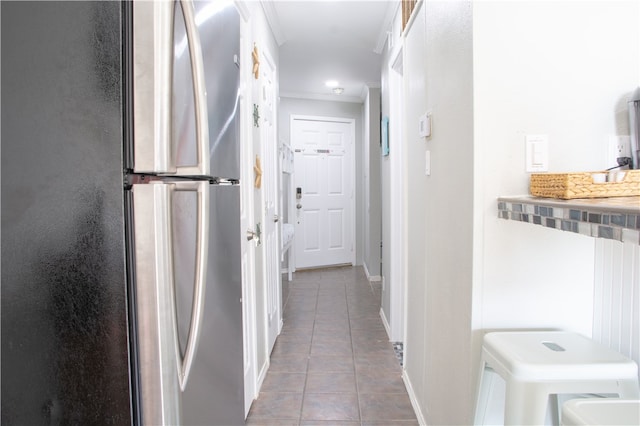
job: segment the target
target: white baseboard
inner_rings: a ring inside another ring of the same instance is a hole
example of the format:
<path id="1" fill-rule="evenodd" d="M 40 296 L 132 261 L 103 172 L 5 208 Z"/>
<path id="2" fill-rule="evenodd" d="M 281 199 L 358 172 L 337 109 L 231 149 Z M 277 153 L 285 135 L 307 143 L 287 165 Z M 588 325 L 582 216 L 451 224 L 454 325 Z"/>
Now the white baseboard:
<path id="1" fill-rule="evenodd" d="M 380 316 L 381 318 L 387 334 L 391 342 L 391 334 L 390 327 L 388 323 L 387 319 L 384 312 L 382 308 L 380 308 Z"/>
<path id="2" fill-rule="evenodd" d="M 257 378 L 256 391 L 256 399 L 259 394 L 263 383 L 266 377 L 266 376 L 270 363 L 268 359 L 267 360 L 263 365 Z"/>
<path id="3" fill-rule="evenodd" d="M 363 263 L 363 267 L 367 278 L 369 282 L 376 281 L 381 281 L 382 279 L 383 278 L 379 275 L 375 276 L 371 276 L 368 270 L 366 263 Z"/>
<path id="4" fill-rule="evenodd" d="M 367 278 L 369 280 L 370 275 L 367 267 L 366 263 L 363 262 L 362 266 L 363 266 L 364 271 Z"/>
<path id="5" fill-rule="evenodd" d="M 427 424 L 425 420 L 424 416 L 421 410 L 410 380 L 404 368 L 403 370 L 402 378 L 405 384 L 408 394 L 419 424 L 426 426 Z"/>

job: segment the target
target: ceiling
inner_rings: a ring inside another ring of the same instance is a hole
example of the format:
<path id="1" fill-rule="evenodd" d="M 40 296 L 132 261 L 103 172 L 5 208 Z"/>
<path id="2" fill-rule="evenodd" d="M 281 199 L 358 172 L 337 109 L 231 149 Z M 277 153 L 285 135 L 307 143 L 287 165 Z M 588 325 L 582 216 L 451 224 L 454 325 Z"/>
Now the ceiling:
<path id="1" fill-rule="evenodd" d="M 279 74 L 280 96 L 357 102 L 361 102 L 365 85 L 380 88 L 381 55 L 392 19 L 399 5 L 400 0 L 351 0 L 347 1 L 315 0 L 262 0 L 262 5 L 279 47 Z M 336 95 L 324 84 L 328 80 L 336 80 L 345 91 L 340 95 Z"/>

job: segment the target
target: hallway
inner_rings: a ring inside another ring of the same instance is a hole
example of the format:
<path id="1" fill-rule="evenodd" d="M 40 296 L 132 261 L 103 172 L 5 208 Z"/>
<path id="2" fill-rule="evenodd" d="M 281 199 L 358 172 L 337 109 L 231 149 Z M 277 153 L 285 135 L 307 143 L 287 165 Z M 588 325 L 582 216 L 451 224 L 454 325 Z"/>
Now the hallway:
<path id="1" fill-rule="evenodd" d="M 327 269 L 296 272 L 286 291 L 287 282 L 283 279 L 284 325 L 271 355 L 271 363 L 258 398 L 253 404 L 246 425 L 414 425 L 418 424 L 401 376 L 402 371 L 379 315 L 380 303 L 380 283 L 369 284 L 362 267 L 340 267 Z"/>

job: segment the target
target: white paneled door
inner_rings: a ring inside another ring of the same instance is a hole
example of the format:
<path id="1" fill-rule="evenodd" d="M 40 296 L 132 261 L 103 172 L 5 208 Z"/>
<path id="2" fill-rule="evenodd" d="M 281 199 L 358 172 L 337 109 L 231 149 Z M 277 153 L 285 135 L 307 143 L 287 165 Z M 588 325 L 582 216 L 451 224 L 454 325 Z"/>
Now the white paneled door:
<path id="1" fill-rule="evenodd" d="M 241 200 L 240 218 L 241 228 L 239 237 L 243 242 L 241 246 L 242 284 L 243 328 L 244 395 L 245 418 L 247 416 L 253 401 L 257 395 L 257 370 L 256 321 L 255 258 L 256 244 L 255 240 L 247 240 L 247 231 L 255 230 L 254 204 L 253 167 L 254 156 L 251 144 L 252 103 L 244 95 L 239 98 L 241 115 L 240 119 L 241 167 L 241 182 L 240 186 Z M 244 17 L 241 21 L 241 57 L 247 57 L 251 55 L 250 32 L 250 25 Z M 241 79 L 248 82 L 252 77 L 249 61 L 245 61 L 241 66 Z"/>
<path id="2" fill-rule="evenodd" d="M 293 116 L 291 124 L 291 141 L 295 152 L 294 157 L 296 201 L 295 244 L 295 268 L 305 268 L 354 263 L 354 235 L 353 156 L 354 122 L 350 120 L 329 119 Z"/>
<path id="3" fill-rule="evenodd" d="M 260 101 L 262 118 L 260 122 L 262 161 L 263 170 L 262 181 L 264 195 L 263 238 L 264 268 L 266 288 L 267 321 L 269 354 L 281 329 L 281 286 L 280 263 L 279 211 L 278 160 L 276 130 L 276 101 L 277 97 L 276 74 L 275 64 L 265 52 L 260 68 L 261 76 L 261 88 Z"/>

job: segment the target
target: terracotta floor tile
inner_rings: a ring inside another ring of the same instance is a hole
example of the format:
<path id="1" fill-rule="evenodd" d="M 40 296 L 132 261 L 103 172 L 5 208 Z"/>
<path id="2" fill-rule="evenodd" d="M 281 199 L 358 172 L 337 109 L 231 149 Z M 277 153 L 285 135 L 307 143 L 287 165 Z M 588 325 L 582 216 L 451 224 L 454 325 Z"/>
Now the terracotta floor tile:
<path id="1" fill-rule="evenodd" d="M 277 372 L 300 373 L 306 373 L 307 371 L 309 358 L 308 354 L 288 354 L 272 355 L 270 362 L 269 372 Z"/>
<path id="2" fill-rule="evenodd" d="M 416 418 L 410 401 L 408 396 L 405 392 L 398 394 L 359 394 L 360 408 L 363 420 L 374 420 L 378 421 L 385 420 L 415 420 Z"/>
<path id="3" fill-rule="evenodd" d="M 308 363 L 308 373 L 317 373 L 340 372 L 355 372 L 353 359 L 349 357 L 339 356 L 310 355 Z"/>
<path id="4" fill-rule="evenodd" d="M 276 372 L 270 370 L 267 374 L 261 388 L 261 392 L 287 392 L 302 393 L 305 387 L 306 377 L 307 377 L 305 373 Z"/>
<path id="5" fill-rule="evenodd" d="M 253 402 L 248 418 L 253 419 L 281 419 L 296 420 L 300 419 L 301 408 L 303 396 L 303 393 L 289 393 L 261 392 L 258 399 Z"/>
<path id="6" fill-rule="evenodd" d="M 358 394 L 354 394 L 305 393 L 304 396 L 301 420 L 350 421 L 359 420 Z"/>
<path id="7" fill-rule="evenodd" d="M 356 380 L 354 372 L 327 372 L 325 373 L 311 373 L 307 374 L 307 379 L 304 391 L 310 393 L 356 393 Z"/>
<path id="8" fill-rule="evenodd" d="M 380 283 L 368 283 L 362 267 L 342 267 L 295 272 L 293 281 L 287 283 L 287 294 L 284 303 L 284 324 L 271 355 L 270 365 L 258 399 L 254 401 L 246 425 L 355 426 L 415 426 L 417 422 L 402 379 L 402 369 L 380 318 Z"/>

